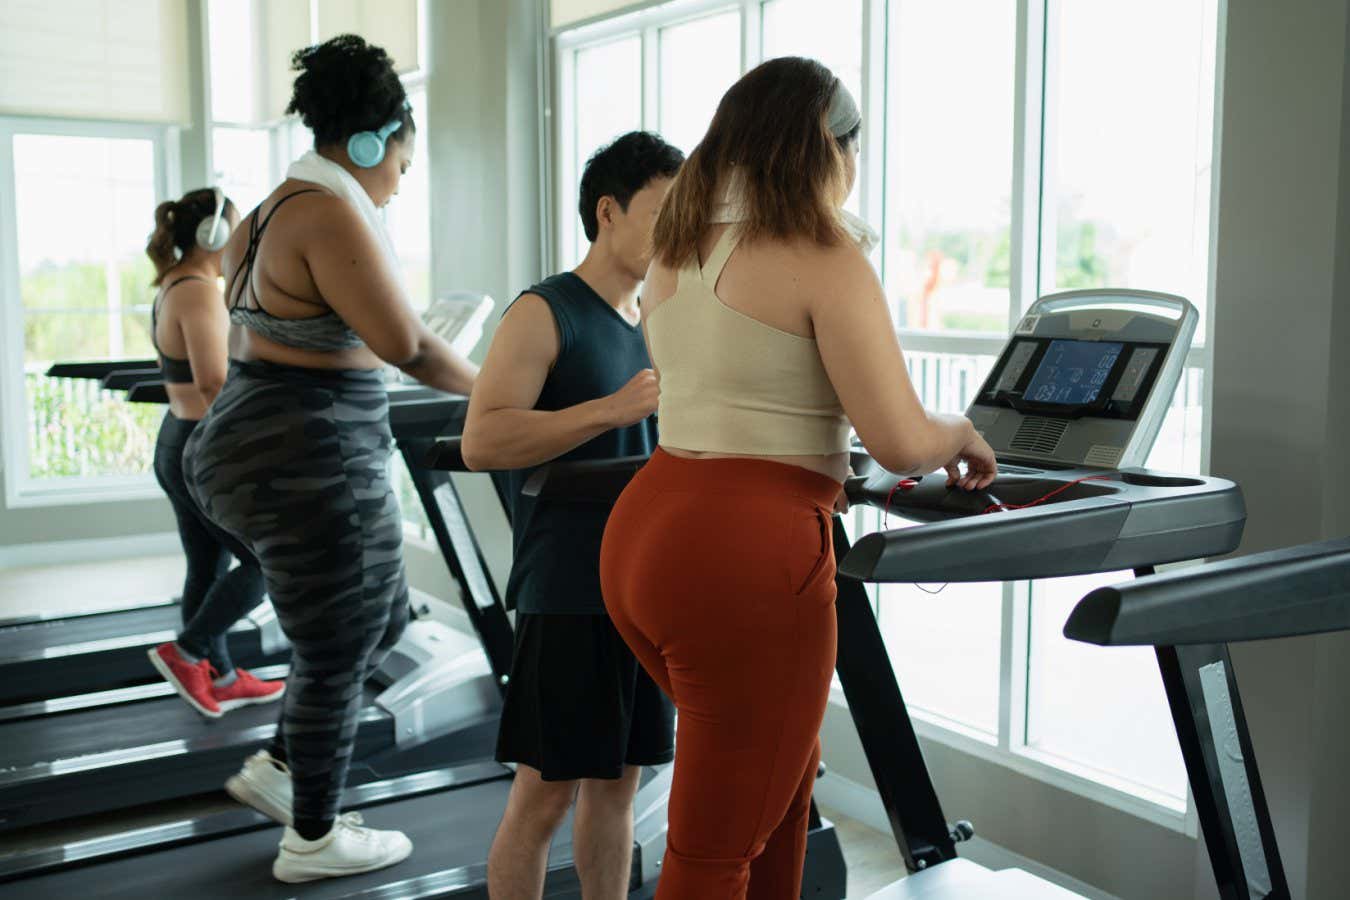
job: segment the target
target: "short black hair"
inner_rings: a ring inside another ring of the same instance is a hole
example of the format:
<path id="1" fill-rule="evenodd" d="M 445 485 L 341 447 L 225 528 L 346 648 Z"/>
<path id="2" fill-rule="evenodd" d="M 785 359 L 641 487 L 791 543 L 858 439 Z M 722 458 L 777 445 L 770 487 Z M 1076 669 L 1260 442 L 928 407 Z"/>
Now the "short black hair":
<path id="1" fill-rule="evenodd" d="M 292 68 L 300 73 L 295 79 L 292 97 L 286 112 L 298 114 L 314 134 L 316 147 L 344 143 L 353 134 L 363 131 L 375 131 L 397 118 L 403 123 L 391 137 L 402 142 L 415 129 L 405 90 L 391 59 L 383 48 L 368 44 L 360 35 L 342 34 L 322 43 L 296 51 L 292 57 Z"/>
<path id="2" fill-rule="evenodd" d="M 654 179 L 660 177 L 673 177 L 684 162 L 684 153 L 654 133 L 643 131 L 634 131 L 623 135 L 597 151 L 588 159 L 582 174 L 580 186 L 579 210 L 587 240 L 594 243 L 599 233 L 596 206 L 603 196 L 611 196 L 625 212 L 633 196 Z"/>

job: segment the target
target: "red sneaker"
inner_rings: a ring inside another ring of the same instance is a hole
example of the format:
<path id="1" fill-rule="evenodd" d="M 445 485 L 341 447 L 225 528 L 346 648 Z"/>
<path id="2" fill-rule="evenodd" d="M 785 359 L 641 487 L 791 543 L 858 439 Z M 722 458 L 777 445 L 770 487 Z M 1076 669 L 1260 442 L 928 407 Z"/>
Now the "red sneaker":
<path id="1" fill-rule="evenodd" d="M 210 663 L 204 659 L 191 664 L 181 656 L 174 642 L 168 642 L 148 651 L 149 659 L 157 670 L 193 708 L 206 717 L 217 718 L 222 715 L 222 710 L 214 697 Z"/>
<path id="2" fill-rule="evenodd" d="M 236 679 L 227 686 L 212 686 L 213 697 L 223 713 L 248 705 L 267 703 L 279 699 L 285 691 L 285 684 L 284 680 L 270 681 L 262 681 L 245 669 L 236 668 Z"/>

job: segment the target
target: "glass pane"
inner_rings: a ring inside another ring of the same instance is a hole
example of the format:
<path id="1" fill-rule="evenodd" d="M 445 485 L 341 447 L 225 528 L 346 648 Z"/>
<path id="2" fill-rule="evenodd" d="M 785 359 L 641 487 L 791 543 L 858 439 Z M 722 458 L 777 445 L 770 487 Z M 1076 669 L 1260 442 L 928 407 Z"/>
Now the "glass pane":
<path id="1" fill-rule="evenodd" d="M 1181 294 L 1203 309 L 1206 297 L 1213 127 L 1216 0 L 1141 0 L 1129 4 L 1051 3 L 1046 90 L 1046 155 L 1043 212 L 1043 291 L 1103 286 L 1133 287 Z M 1149 47 L 1147 65 L 1140 65 L 1139 47 Z"/>
<path id="2" fill-rule="evenodd" d="M 880 586 L 879 623 L 907 704 L 994 736 L 998 725 L 1002 612 L 1002 584 L 993 583 L 912 586 L 897 584 Z M 944 412 L 963 412 L 995 361 L 994 357 L 916 352 L 905 354 L 911 379 L 925 407 Z M 870 510 L 869 531 L 879 527 L 880 514 Z M 904 523 L 892 514 L 889 527 L 902 527 Z"/>
<path id="3" fill-rule="evenodd" d="M 214 126 L 212 130 L 212 159 L 215 182 L 236 205 L 242 215 L 247 215 L 276 187 L 271 172 L 271 131 L 264 129 L 248 129 Z"/>
<path id="4" fill-rule="evenodd" d="M 149 140 L 18 134 L 13 139 L 20 296 L 23 310 L 25 391 L 29 429 L 28 475 L 33 478 L 136 474 L 148 472 L 155 420 L 163 411 L 151 406 L 133 406 L 99 389 L 95 382 L 45 378 L 41 372 L 55 360 L 143 357 L 149 356 L 148 321 L 152 271 L 143 251 L 156 203 L 154 184 L 154 144 Z M 97 209 L 98 215 L 68 215 L 71 209 Z"/>
<path id="5" fill-rule="evenodd" d="M 573 171 L 566 173 L 568 189 L 559 213 L 568 227 L 563 233 L 570 236 L 563 249 L 564 263 L 569 269 L 580 262 L 589 247 L 577 213 L 580 177 L 588 158 L 600 148 L 622 134 L 642 128 L 642 78 L 641 39 L 637 35 L 599 45 L 578 49 L 575 54 L 574 101 L 575 120 L 571 128 Z"/>
<path id="6" fill-rule="evenodd" d="M 97 382 L 89 379 L 58 379 L 45 377 L 39 368 L 30 368 L 25 375 L 29 430 L 28 475 L 33 480 L 138 475 L 148 477 L 158 425 L 165 412 L 160 405 L 127 403 L 123 393 L 102 390 Z"/>
<path id="7" fill-rule="evenodd" d="M 1153 447 L 1146 461 L 1147 467 L 1172 472 L 1195 474 L 1202 474 L 1201 443 L 1202 439 L 1204 370 L 1200 368 L 1189 368 L 1184 371 Z"/>
<path id="8" fill-rule="evenodd" d="M 1006 333 L 1009 325 L 1010 204 L 1012 179 L 1015 4 L 999 0 L 899 0 L 890 6 L 884 282 L 900 328 Z"/>
<path id="9" fill-rule="evenodd" d="M 738 11 L 730 11 L 660 29 L 660 131 L 665 139 L 688 154 L 702 140 L 722 95 L 740 77 L 741 41 L 740 15 Z"/>
<path id="10" fill-rule="evenodd" d="M 879 625 L 907 704 L 993 736 L 998 730 L 1001 629 L 1001 584 L 970 584 L 928 585 L 885 584 L 880 586 Z M 899 523 L 893 518 L 891 528 Z"/>
<path id="11" fill-rule="evenodd" d="M 1103 648 L 1064 639 L 1061 628 L 1075 604 L 1093 588 L 1129 579 L 1129 572 L 1036 582 L 1033 595 L 1026 741 L 1029 746 L 1152 789 L 1183 802 L 1186 795 L 1186 773 L 1152 648 L 1119 647 Z"/>
<path id="12" fill-rule="evenodd" d="M 400 182 L 398 193 L 384 210 L 384 217 L 401 264 L 411 301 L 417 309 L 424 309 L 430 304 L 432 291 L 430 218 L 430 162 L 427 147 L 427 135 L 430 131 L 425 89 L 408 94 L 417 120 L 412 164 Z"/>
<path id="13" fill-rule="evenodd" d="M 245 123 L 254 121 L 255 72 L 258 68 L 255 55 L 254 3 L 236 0 L 209 0 L 208 21 L 212 120 Z"/>
<path id="14" fill-rule="evenodd" d="M 862 23 L 863 15 L 862 0 L 839 0 L 831 5 L 829 16 L 821 16 L 818 2 L 814 0 L 767 0 L 762 6 L 762 52 L 764 59 L 794 55 L 817 59 L 832 70 L 851 92 L 859 104 L 863 103 L 862 82 Z M 859 192 L 856 184 L 844 207 L 857 214 Z M 865 163 L 860 156 L 859 166 Z"/>

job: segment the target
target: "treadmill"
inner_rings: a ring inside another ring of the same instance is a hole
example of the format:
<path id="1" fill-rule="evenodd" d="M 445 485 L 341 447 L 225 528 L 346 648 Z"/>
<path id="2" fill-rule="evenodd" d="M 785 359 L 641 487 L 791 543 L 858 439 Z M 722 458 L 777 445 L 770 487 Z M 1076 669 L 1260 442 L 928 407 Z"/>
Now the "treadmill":
<path id="1" fill-rule="evenodd" d="M 1290 893 L 1228 649 L 1230 643 L 1350 630 L 1350 539 L 1344 538 L 1247 556 L 1094 590 L 1079 602 L 1063 629 L 1066 638 L 1104 646 L 1154 646 L 1220 896 L 1234 900 L 1290 900 Z"/>
<path id="2" fill-rule="evenodd" d="M 275 703 L 242 709 L 216 721 L 201 718 L 171 693 L 160 698 L 9 722 L 0 727 L 0 831 L 161 800 L 216 791 L 249 753 L 270 740 L 279 710 Z M 359 722 L 351 776 L 352 783 L 380 781 L 432 768 L 490 760 L 500 699 L 500 679 L 508 669 L 495 672 L 478 642 L 441 624 L 416 619 L 367 687 Z M 420 436 L 459 432 L 468 400 L 424 388 L 391 388 L 391 427 L 406 458 L 415 463 L 407 448 Z M 476 560 L 447 560 L 466 597 L 473 593 L 470 572 L 483 581 Z M 497 666 L 509 666 L 509 657 L 495 660 Z"/>
<path id="3" fill-rule="evenodd" d="M 163 598 L 122 607 L 51 615 L 37 614 L 10 618 L 0 622 L 0 723 L 75 707 L 125 701 L 153 695 L 159 680 L 146 661 L 145 651 L 175 636 L 183 623 L 176 599 Z M 265 603 L 236 625 L 227 636 L 232 655 L 246 668 L 274 667 L 286 663 L 290 649 L 269 605 Z M 47 370 L 47 376 L 97 379 L 120 388 L 147 381 L 159 382 L 160 376 L 151 359 L 110 362 L 57 363 Z M 65 699 L 87 694 L 79 700 Z"/>
<path id="4" fill-rule="evenodd" d="M 122 608 L 49 616 L 36 615 L 0 620 L 0 723 L 99 706 L 170 696 L 173 692 L 146 663 L 145 651 L 175 636 L 182 625 L 177 600 L 166 598 Z M 130 359 L 55 363 L 46 372 L 47 377 L 97 380 L 105 389 L 125 391 L 130 402 L 168 404 L 168 398 L 157 359 Z M 282 677 L 290 648 L 269 603 L 264 603 L 233 627 L 227 637 L 232 655 L 240 664 L 267 678 Z M 486 294 L 457 292 L 437 299 L 425 316 L 435 332 L 456 346 L 472 346 L 493 303 Z M 419 429 L 440 427 L 443 417 L 436 405 L 417 407 L 414 402 L 446 396 L 414 382 L 390 385 L 390 399 L 406 440 Z M 491 634 L 492 653 L 510 660 L 509 630 L 495 623 L 485 626 Z M 457 579 L 474 578 L 472 568 L 462 572 L 457 561 L 449 561 Z M 408 461 L 420 464 L 422 444 Z M 453 520 L 463 522 L 462 514 L 446 509 Z"/>
<path id="5" fill-rule="evenodd" d="M 269 873 L 280 832 L 269 822 L 248 808 L 154 827 L 155 838 L 134 831 L 85 846 L 71 845 L 28 860 L 30 875 L 13 885 L 27 898 L 66 897 L 99 883 L 105 897 L 168 896 L 278 898 L 486 898 L 486 853 L 510 791 L 511 771 L 485 757 L 415 774 L 393 777 L 349 788 L 344 796 L 344 809 L 362 809 L 372 825 L 404 829 L 415 845 L 411 858 L 386 870 L 299 886 L 277 883 Z M 442 550 L 463 592 L 463 604 L 484 646 L 497 689 L 509 671 L 511 629 L 449 475 L 465 471 L 457 440 L 435 442 L 436 426 L 408 427 L 405 421 L 398 442 Z M 647 773 L 635 807 L 635 833 L 664 835 L 670 767 Z M 544 896 L 580 900 L 580 887 L 572 862 L 569 820 L 551 847 Z M 635 856 L 630 881 L 634 900 L 653 896 L 658 855 Z M 398 416 L 430 422 L 425 401 L 410 404 Z M 435 470 L 422 465 L 418 455 L 435 460 Z M 9 877 L 0 859 L 0 882 Z M 843 893 L 820 893 L 822 897 L 841 897 Z"/>
<path id="6" fill-rule="evenodd" d="M 967 413 L 997 454 L 1001 474 L 985 492 L 946 488 L 945 472 L 905 478 L 880 470 L 862 457 L 846 487 L 853 502 L 885 509 L 917 525 L 865 535 L 852 547 L 842 524 L 836 519 L 834 541 L 838 568 L 839 674 L 850 710 L 909 876 L 872 895 L 872 900 L 944 900 L 961 897 L 998 897 L 1010 900 L 1068 900 L 1078 895 L 1019 869 L 989 870 L 957 855 L 957 845 L 975 834 L 969 822 L 948 823 L 938 799 L 867 594 L 866 582 L 930 583 L 1020 580 L 1128 570 L 1147 576 L 1160 564 L 1222 555 L 1237 548 L 1247 516 L 1239 487 L 1224 479 L 1172 474 L 1140 468 L 1156 437 L 1178 381 L 1197 319 L 1196 310 L 1183 298 L 1138 291 L 1094 290 L 1051 294 L 1034 303 L 1014 331 Z"/>

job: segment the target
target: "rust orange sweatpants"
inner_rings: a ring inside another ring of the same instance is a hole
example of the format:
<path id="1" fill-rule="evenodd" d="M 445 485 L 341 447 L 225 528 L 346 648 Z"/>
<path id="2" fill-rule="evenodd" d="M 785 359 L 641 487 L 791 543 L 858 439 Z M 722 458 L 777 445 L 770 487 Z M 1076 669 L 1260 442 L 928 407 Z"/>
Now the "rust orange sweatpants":
<path id="1" fill-rule="evenodd" d="M 836 651 L 832 508 L 840 483 L 800 467 L 757 460 L 677 458 L 658 449 L 624 492 L 608 520 L 601 553 L 602 588 L 609 616 L 639 660 L 679 710 L 667 846 L 657 900 L 795 900 L 799 898 L 811 792 L 820 755 L 818 736 L 828 697 Z"/>

